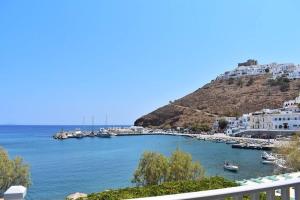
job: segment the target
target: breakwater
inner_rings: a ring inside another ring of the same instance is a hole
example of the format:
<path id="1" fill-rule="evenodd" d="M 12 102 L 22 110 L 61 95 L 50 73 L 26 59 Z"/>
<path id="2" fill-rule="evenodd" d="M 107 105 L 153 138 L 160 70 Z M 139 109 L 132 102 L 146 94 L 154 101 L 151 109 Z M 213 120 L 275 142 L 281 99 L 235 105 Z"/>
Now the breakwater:
<path id="1" fill-rule="evenodd" d="M 168 132 L 160 130 L 156 130 L 144 129 L 138 130 L 126 128 L 117 128 L 119 129 L 114 128 L 110 128 L 108 129 L 102 129 L 98 131 L 82 131 L 78 130 L 72 131 L 62 131 L 55 134 L 53 136 L 54 139 L 62 140 L 72 138 L 96 137 L 100 137 L 109 138 L 115 136 L 136 136 L 155 135 L 165 135 L 178 136 L 195 137 L 195 135 L 186 133 L 182 133 L 171 131 L 173 132 Z"/>
<path id="2" fill-rule="evenodd" d="M 129 128 L 111 128 L 101 129 L 98 131 L 82 131 L 78 130 L 70 131 L 63 131 L 56 133 L 53 137 L 54 139 L 63 140 L 71 138 L 97 137 L 108 138 L 116 136 L 136 136 L 159 135 L 180 136 L 191 137 L 200 140 L 210 141 L 218 143 L 225 143 L 231 145 L 232 148 L 244 149 L 261 150 L 272 150 L 278 144 L 283 141 L 277 141 L 273 139 L 272 140 L 252 138 L 240 137 L 234 137 L 223 134 L 215 134 L 211 135 L 207 134 L 191 134 L 187 132 L 183 133 L 178 132 L 174 131 L 154 130 L 146 128 L 141 128 L 131 127 Z"/>

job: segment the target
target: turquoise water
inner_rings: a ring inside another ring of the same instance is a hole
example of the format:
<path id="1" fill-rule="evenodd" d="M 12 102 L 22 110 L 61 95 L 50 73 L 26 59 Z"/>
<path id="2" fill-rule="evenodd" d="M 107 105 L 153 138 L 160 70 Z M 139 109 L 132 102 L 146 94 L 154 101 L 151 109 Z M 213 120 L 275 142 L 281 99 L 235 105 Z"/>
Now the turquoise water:
<path id="1" fill-rule="evenodd" d="M 61 141 L 52 139 L 52 135 L 62 128 L 67 129 L 73 129 L 77 127 L 70 126 L 0 126 L 0 146 L 4 147 L 8 150 L 11 157 L 18 155 L 22 156 L 31 167 L 32 183 L 27 196 L 27 200 L 63 200 L 69 193 L 80 192 L 88 193 L 100 191 L 111 188 L 118 188 L 132 185 L 130 181 L 141 154 L 145 151 L 157 151 L 169 156 L 177 147 L 192 154 L 194 160 L 199 160 L 204 167 L 207 175 L 218 175 L 227 177 L 234 180 L 238 179 L 249 178 L 272 174 L 272 167 L 260 163 L 260 151 L 250 150 L 232 149 L 230 145 L 200 141 L 194 139 L 178 136 L 133 136 L 106 138 L 94 138 L 72 139 Z M 236 161 L 240 166 L 240 171 L 237 173 L 228 172 L 223 170 L 223 164 L 224 160 Z"/>

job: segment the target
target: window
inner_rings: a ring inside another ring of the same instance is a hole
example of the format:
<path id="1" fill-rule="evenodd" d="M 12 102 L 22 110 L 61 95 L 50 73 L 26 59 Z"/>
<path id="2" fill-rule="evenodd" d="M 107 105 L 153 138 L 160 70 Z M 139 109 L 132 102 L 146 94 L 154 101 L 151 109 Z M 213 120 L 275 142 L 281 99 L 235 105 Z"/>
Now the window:
<path id="1" fill-rule="evenodd" d="M 285 118 L 281 119 L 284 121 L 285 121 Z"/>
<path id="2" fill-rule="evenodd" d="M 290 118 L 287 119 L 290 120 Z"/>
<path id="3" fill-rule="evenodd" d="M 276 121 L 277 121 L 277 118 L 273 119 Z"/>
<path id="4" fill-rule="evenodd" d="M 279 118 L 279 121 L 281 121 L 281 118 Z"/>
<path id="5" fill-rule="evenodd" d="M 295 117 L 295 120 L 297 120 L 297 117 Z"/>
<path id="6" fill-rule="evenodd" d="M 277 125 L 275 125 L 275 129 L 277 129 Z"/>
<path id="7" fill-rule="evenodd" d="M 279 125 L 279 129 L 283 128 L 282 127 L 282 125 Z"/>

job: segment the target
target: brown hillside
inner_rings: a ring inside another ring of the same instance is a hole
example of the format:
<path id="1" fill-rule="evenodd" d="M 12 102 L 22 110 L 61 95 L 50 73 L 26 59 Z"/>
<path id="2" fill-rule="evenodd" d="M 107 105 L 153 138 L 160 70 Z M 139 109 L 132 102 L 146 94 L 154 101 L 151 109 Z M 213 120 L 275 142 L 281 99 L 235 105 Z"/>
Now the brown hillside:
<path id="1" fill-rule="evenodd" d="M 270 76 L 263 75 L 261 76 L 244 77 L 239 79 L 221 80 L 213 81 L 192 93 L 186 96 L 156 110 L 136 120 L 135 125 L 147 127 L 167 128 L 172 127 L 187 127 L 196 124 L 203 124 L 212 125 L 213 121 L 219 116 L 236 116 L 251 112 L 257 111 L 264 108 L 276 108 L 281 107 L 283 102 L 287 100 L 293 99 L 299 94 L 300 88 L 300 80 L 292 80 L 286 83 L 270 81 Z"/>

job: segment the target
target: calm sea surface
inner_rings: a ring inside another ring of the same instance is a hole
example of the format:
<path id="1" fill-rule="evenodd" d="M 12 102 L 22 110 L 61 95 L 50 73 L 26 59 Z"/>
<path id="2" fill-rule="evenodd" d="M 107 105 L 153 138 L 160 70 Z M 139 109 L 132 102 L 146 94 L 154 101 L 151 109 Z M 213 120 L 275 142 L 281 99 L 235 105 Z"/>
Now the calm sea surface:
<path id="1" fill-rule="evenodd" d="M 31 165 L 32 185 L 28 191 L 27 200 L 63 200 L 69 193 L 80 192 L 89 193 L 114 188 L 132 186 L 130 180 L 141 155 L 145 151 L 153 151 L 160 152 L 166 155 L 170 155 L 177 147 L 192 154 L 194 160 L 199 160 L 204 167 L 207 175 L 220 175 L 234 180 L 255 177 L 272 174 L 272 167 L 261 164 L 260 151 L 252 150 L 248 150 L 232 149 L 230 145 L 200 141 L 194 139 L 178 136 L 133 136 L 106 138 L 94 138 L 72 139 L 61 141 L 52 139 L 52 135 L 63 127 L 65 130 L 79 128 L 74 126 L 0 126 L 0 146 L 3 146 L 9 153 L 11 157 L 18 155 L 23 157 L 26 162 Z M 224 160 L 235 161 L 240 165 L 240 170 L 237 174 L 224 171 L 222 167 Z"/>

